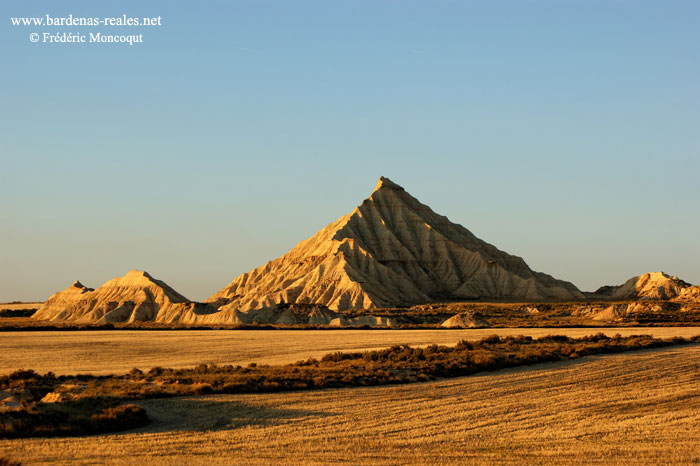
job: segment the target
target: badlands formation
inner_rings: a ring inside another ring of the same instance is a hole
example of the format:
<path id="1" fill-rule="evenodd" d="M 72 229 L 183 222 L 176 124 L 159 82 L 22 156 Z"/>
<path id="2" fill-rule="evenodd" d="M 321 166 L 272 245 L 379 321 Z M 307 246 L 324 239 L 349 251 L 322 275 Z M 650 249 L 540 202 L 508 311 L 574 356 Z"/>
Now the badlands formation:
<path id="1" fill-rule="evenodd" d="M 690 284 L 674 276 L 670 276 L 663 272 L 653 272 L 630 278 L 624 284 L 617 286 L 609 286 L 600 288 L 596 293 L 614 299 L 682 299 L 686 296 L 691 298 L 693 294 L 697 295 L 697 291 L 698 287 Z"/>
<path id="2" fill-rule="evenodd" d="M 387 178 L 382 177 L 368 199 L 349 214 L 332 223 L 281 257 L 236 278 L 227 286 L 206 300 L 220 310 L 246 310 L 273 307 L 281 303 L 309 303 L 320 304 L 337 311 L 356 308 L 369 309 L 411 305 L 433 301 L 484 298 L 532 300 L 571 300 L 584 298 L 583 294 L 572 284 L 531 270 L 521 258 L 510 255 L 479 239 L 465 228 L 437 214 Z"/>
<path id="3" fill-rule="evenodd" d="M 142 271 L 132 270 L 122 277 L 111 280 L 94 290 L 76 282 L 68 288 L 51 296 L 33 315 L 34 320 L 63 321 L 79 323 L 116 323 L 147 322 L 193 324 L 269 324 L 311 324 L 336 326 L 357 325 L 389 326 L 393 324 L 391 320 L 379 318 L 373 320 L 368 317 L 361 321 L 357 319 L 342 319 L 335 313 L 321 306 L 289 305 L 243 312 L 233 311 L 219 311 L 208 304 L 192 302 L 161 281 Z"/>
<path id="4" fill-rule="evenodd" d="M 506 301 L 582 301 L 587 298 L 572 284 L 532 270 L 521 258 L 508 254 L 481 240 L 463 227 L 432 211 L 390 180 L 382 177 L 371 195 L 349 214 L 332 223 L 279 258 L 240 276 L 202 303 L 192 302 L 161 281 L 142 271 L 131 271 L 122 277 L 111 280 L 94 290 L 76 282 L 67 289 L 51 296 L 34 315 L 34 319 L 86 323 L 147 322 L 189 324 L 302 324 L 340 326 L 396 326 L 397 320 L 379 315 L 367 315 L 373 309 L 415 306 L 412 310 L 418 312 L 424 303 L 486 299 Z M 634 277 L 622 285 L 604 287 L 587 297 L 606 300 L 662 300 L 679 308 L 679 302 L 700 303 L 700 288 L 660 272 Z M 615 320 L 627 315 L 649 313 L 648 305 L 638 301 L 631 304 L 576 305 L 568 313 L 598 320 Z M 484 315 L 463 312 L 442 323 L 446 327 L 481 327 L 490 325 Z"/>
<path id="5" fill-rule="evenodd" d="M 165 322 L 177 322 L 188 318 L 197 306 L 163 282 L 155 279 L 145 272 L 133 270 L 124 276 L 110 280 L 96 290 L 86 287 L 77 281 L 67 289 L 54 294 L 37 310 L 33 317 L 40 320 L 85 322 L 94 323 L 150 321 Z"/>
<path id="6" fill-rule="evenodd" d="M 597 321 L 610 322 L 616 321 L 645 319 L 650 320 L 665 320 L 661 317 L 670 313 L 680 317 L 697 311 L 700 303 L 700 287 L 692 285 L 674 276 L 669 275 L 663 272 L 653 272 L 630 278 L 624 284 L 617 286 L 604 286 L 589 295 L 595 298 L 603 298 L 613 301 L 634 301 L 609 304 L 596 304 L 580 306 L 573 310 L 573 315 L 585 316 Z"/>

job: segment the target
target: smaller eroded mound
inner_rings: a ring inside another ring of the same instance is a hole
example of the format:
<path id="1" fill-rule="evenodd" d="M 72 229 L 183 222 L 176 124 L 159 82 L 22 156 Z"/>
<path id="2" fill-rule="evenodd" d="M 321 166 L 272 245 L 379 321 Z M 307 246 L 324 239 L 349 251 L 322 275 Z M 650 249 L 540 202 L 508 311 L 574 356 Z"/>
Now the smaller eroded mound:
<path id="1" fill-rule="evenodd" d="M 54 294 L 38 309 L 33 318 L 38 320 L 61 321 L 69 321 L 89 323 L 127 322 L 150 321 L 167 322 L 177 320 L 193 311 L 195 304 L 161 281 L 153 278 L 147 272 L 132 270 L 122 277 L 110 280 L 97 289 L 87 288 L 78 281 L 66 289 Z"/>
<path id="2" fill-rule="evenodd" d="M 447 328 L 480 328 L 491 327 L 491 324 L 480 314 L 476 312 L 467 312 L 458 314 L 444 321 L 440 326 Z"/>
<path id="3" fill-rule="evenodd" d="M 655 299 L 666 300 L 676 298 L 692 285 L 674 276 L 670 276 L 663 272 L 652 272 L 631 278 L 623 284 L 618 286 L 607 286 L 599 288 L 596 292 L 596 294 L 614 299 Z"/>
<path id="4" fill-rule="evenodd" d="M 654 321 L 664 320 L 669 315 L 679 315 L 676 313 L 681 312 L 682 307 L 678 304 L 651 300 L 642 300 L 629 303 L 593 304 L 579 307 L 573 310 L 572 315 L 590 318 L 595 321 L 606 322 L 639 321 L 649 321 L 650 319 Z"/>
<path id="5" fill-rule="evenodd" d="M 296 325 L 357 326 L 387 327 L 396 325 L 393 320 L 382 317 L 369 316 L 346 318 L 322 305 L 298 303 L 284 303 L 260 309 L 217 309 L 209 304 L 192 302 L 163 282 L 154 278 L 146 272 L 133 270 L 124 276 L 110 280 L 97 289 L 88 288 L 77 281 L 67 289 L 54 294 L 38 309 L 33 318 L 38 320 L 59 321 L 82 323 L 119 323 L 148 322 L 186 324 L 254 325 L 259 324 Z"/>

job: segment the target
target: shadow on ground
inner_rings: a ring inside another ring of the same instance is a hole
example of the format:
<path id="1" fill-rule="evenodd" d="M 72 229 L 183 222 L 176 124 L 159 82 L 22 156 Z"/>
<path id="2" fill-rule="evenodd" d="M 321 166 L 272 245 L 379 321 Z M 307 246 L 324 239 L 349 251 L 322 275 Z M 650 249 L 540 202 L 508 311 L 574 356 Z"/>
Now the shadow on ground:
<path id="1" fill-rule="evenodd" d="M 287 423 L 291 420 L 298 420 L 311 417 L 326 417 L 335 416 L 341 413 L 297 409 L 275 408 L 241 402 L 234 399 L 235 395 L 209 395 L 198 397 L 181 397 L 145 400 L 133 402 L 144 408 L 152 422 L 148 426 L 123 432 L 120 434 L 149 433 L 161 433 L 179 431 L 212 431 L 227 430 L 250 426 L 263 426 Z M 591 355 L 575 359 L 506 368 L 493 371 L 486 371 L 466 376 L 470 378 L 489 377 L 495 374 L 510 374 L 528 371 L 547 370 L 588 363 L 621 354 L 632 355 L 637 354 L 674 351 L 696 345 L 685 345 L 669 347 L 644 349 L 622 353 Z M 451 379 L 442 379 L 417 384 L 431 384 L 453 380 L 457 383 L 462 377 Z M 395 386 L 397 390 L 416 384 L 402 385 Z M 340 390 L 354 390 L 349 387 Z M 376 389 L 387 388 L 383 386 Z"/>
<path id="2" fill-rule="evenodd" d="M 123 432 L 123 434 L 144 433 L 158 433 L 176 431 L 210 431 L 225 430 L 249 426 L 260 425 L 282 424 L 290 420 L 312 417 L 327 417 L 337 415 L 334 413 L 296 409 L 270 409 L 264 406 L 253 405 L 231 400 L 231 395 L 211 395 L 206 397 L 184 397 L 147 400 L 138 401 L 134 403 L 144 408 L 152 422 L 148 426 Z"/>

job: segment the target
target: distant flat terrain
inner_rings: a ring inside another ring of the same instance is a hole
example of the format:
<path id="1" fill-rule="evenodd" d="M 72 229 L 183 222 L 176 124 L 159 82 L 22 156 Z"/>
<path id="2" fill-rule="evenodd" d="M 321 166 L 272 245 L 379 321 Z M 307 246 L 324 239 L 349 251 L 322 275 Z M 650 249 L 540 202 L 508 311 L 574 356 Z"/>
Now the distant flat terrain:
<path id="1" fill-rule="evenodd" d="M 609 335 L 649 334 L 661 338 L 700 335 L 700 327 L 628 327 L 624 328 L 505 328 L 450 330 L 279 330 L 145 331 L 52 331 L 0 332 L 0 374 L 6 374 L 18 369 L 33 369 L 39 372 L 51 371 L 57 374 L 91 373 L 96 374 L 123 373 L 136 367 L 145 371 L 156 366 L 177 368 L 194 366 L 201 363 L 232 364 L 246 365 L 250 363 L 283 364 L 338 351 L 360 351 L 384 348 L 397 344 L 426 345 L 432 344 L 453 345 L 463 339 L 480 339 L 489 335 L 530 335 L 534 337 L 552 334 L 563 334 L 576 337 L 603 332 Z"/>
<path id="2" fill-rule="evenodd" d="M 21 303 L 0 303 L 0 310 L 18 310 L 37 309 L 42 306 L 43 302 L 23 302 Z"/>
<path id="3" fill-rule="evenodd" d="M 67 463 L 76 464 L 372 464 L 688 464 L 700 462 L 700 345 L 583 358 L 579 360 L 513 369 L 438 382 L 395 386 L 257 395 L 227 395 L 140 401 L 154 421 L 152 425 L 129 433 L 81 438 L 0 441 L 0 454 L 31 464 Z"/>

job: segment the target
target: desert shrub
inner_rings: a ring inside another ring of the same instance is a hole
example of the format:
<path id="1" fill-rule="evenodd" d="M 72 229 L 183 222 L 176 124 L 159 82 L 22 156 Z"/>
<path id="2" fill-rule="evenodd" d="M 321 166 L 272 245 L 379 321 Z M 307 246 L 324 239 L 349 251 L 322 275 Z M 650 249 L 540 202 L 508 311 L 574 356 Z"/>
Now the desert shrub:
<path id="1" fill-rule="evenodd" d="M 30 317 L 39 309 L 2 309 L 0 312 L 0 318 L 7 317 Z M 1 462 L 0 465 L 1 466 Z"/>
<path id="2" fill-rule="evenodd" d="M 142 426 L 150 422 L 143 408 L 135 405 L 120 405 L 117 400 L 106 398 L 88 398 L 69 402 L 46 404 L 35 404 L 26 406 L 19 410 L 7 411 L 0 416 L 0 438 L 94 434 L 112 432 Z"/>
<path id="3" fill-rule="evenodd" d="M 5 457 L 0 457 L 0 466 L 21 466 L 21 463 L 17 461 L 12 460 Z"/>
<path id="4" fill-rule="evenodd" d="M 137 368 L 133 368 L 127 375 L 128 378 L 133 379 L 142 379 L 146 376 L 145 375 L 141 370 Z"/>
<path id="5" fill-rule="evenodd" d="M 466 340 L 460 340 L 455 347 L 456 349 L 461 350 L 469 350 L 473 349 L 474 346 L 470 341 Z"/>
<path id="6" fill-rule="evenodd" d="M 154 377 L 160 376 L 164 374 L 166 371 L 164 368 L 160 367 L 153 367 L 148 371 L 148 375 Z"/>
<path id="7" fill-rule="evenodd" d="M 499 335 L 494 334 L 486 337 L 480 340 L 478 343 L 482 345 L 490 345 L 499 343 L 501 340 Z"/>
<path id="8" fill-rule="evenodd" d="M 356 359 L 361 358 L 364 356 L 360 353 L 333 352 L 335 353 L 326 354 L 322 357 L 321 362 L 337 362 L 350 359 Z"/>
<path id="9" fill-rule="evenodd" d="M 530 336 L 520 335 L 512 336 L 501 337 L 501 341 L 508 344 L 519 345 L 523 345 L 531 343 L 535 340 Z"/>
<path id="10" fill-rule="evenodd" d="M 51 372 L 43 375 L 38 374 L 32 370 L 18 370 L 8 375 L 0 377 L 0 390 L 8 390 L 22 394 L 22 400 L 25 402 L 34 402 L 39 400 L 54 389 L 59 383 L 59 379 Z"/>
<path id="11" fill-rule="evenodd" d="M 90 433 L 98 433 L 119 431 L 142 426 L 150 422 L 146 414 L 146 410 L 136 405 L 130 404 L 125 405 L 121 405 L 104 409 L 91 415 L 89 419 L 89 423 Z"/>
<path id="12" fill-rule="evenodd" d="M 543 341 L 544 341 L 560 343 L 568 343 L 576 339 L 573 339 L 565 335 L 548 335 L 538 340 Z"/>

